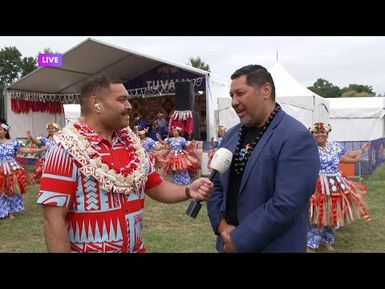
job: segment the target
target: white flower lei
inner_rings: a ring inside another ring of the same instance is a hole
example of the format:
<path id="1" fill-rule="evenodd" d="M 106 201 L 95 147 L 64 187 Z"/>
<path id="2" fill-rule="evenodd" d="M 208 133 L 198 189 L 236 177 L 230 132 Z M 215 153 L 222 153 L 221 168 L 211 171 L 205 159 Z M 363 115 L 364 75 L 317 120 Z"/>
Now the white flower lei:
<path id="1" fill-rule="evenodd" d="M 69 125 L 54 135 L 54 138 L 57 143 L 61 144 L 63 148 L 67 150 L 70 155 L 81 165 L 80 170 L 83 175 L 96 179 L 100 184 L 100 186 L 108 192 L 128 194 L 137 192 L 138 194 L 147 180 L 147 175 L 144 168 L 146 161 L 146 157 L 144 149 L 141 145 L 139 139 L 132 131 L 129 127 L 122 130 L 123 133 L 126 133 L 131 140 L 136 151 L 139 161 L 136 168 L 129 174 L 125 176 L 109 168 L 107 164 L 103 163 L 101 157 L 91 159 L 91 157 L 97 153 L 92 147 L 85 136 L 81 135 L 77 129 L 73 125 Z"/>

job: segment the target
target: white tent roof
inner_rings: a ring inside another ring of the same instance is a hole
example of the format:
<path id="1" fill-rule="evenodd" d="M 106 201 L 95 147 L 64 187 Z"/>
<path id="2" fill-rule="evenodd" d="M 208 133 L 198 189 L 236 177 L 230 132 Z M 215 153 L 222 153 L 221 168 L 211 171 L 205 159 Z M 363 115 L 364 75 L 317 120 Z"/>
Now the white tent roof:
<path id="1" fill-rule="evenodd" d="M 300 83 L 277 61 L 269 70 L 274 80 L 276 91 L 276 99 L 283 107 L 285 111 L 302 122 L 305 126 L 309 126 L 318 121 L 329 122 L 329 103 L 327 99 L 320 96 L 308 89 Z"/>
<path id="2" fill-rule="evenodd" d="M 330 118 L 377 118 L 382 119 L 385 114 L 385 97 L 347 97 L 345 98 L 332 98 L 329 100 L 330 106 Z"/>
<path id="3" fill-rule="evenodd" d="M 308 89 L 296 80 L 281 64 L 277 61 L 269 70 L 273 78 L 275 84 L 277 97 L 298 97 L 303 96 L 307 97 L 315 95 L 315 96 L 320 97 L 320 96 Z"/>
<path id="4" fill-rule="evenodd" d="M 18 90 L 34 92 L 53 93 L 57 94 L 78 93 L 83 81 L 93 74 L 102 73 L 112 77 L 117 77 L 126 80 L 130 80 L 150 70 L 163 63 L 169 64 L 204 76 L 209 72 L 186 65 L 153 57 L 126 49 L 107 44 L 100 41 L 89 38 L 84 41 L 63 54 L 62 67 L 41 67 L 17 81 L 7 88 L 11 90 Z"/>
<path id="5" fill-rule="evenodd" d="M 330 99 L 330 122 L 332 126 L 331 136 L 333 140 L 342 141 L 366 141 L 381 138 L 385 136 L 385 125 L 384 121 L 385 111 L 385 97 L 349 97 L 347 98 L 334 98 Z"/>

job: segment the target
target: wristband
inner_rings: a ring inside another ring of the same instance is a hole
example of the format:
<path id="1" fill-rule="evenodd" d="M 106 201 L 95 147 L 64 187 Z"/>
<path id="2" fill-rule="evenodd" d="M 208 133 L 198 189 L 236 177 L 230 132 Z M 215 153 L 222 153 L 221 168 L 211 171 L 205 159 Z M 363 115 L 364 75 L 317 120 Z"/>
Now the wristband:
<path id="1" fill-rule="evenodd" d="M 188 186 L 186 186 L 185 191 L 186 196 L 189 198 L 191 198 L 190 189 Z"/>

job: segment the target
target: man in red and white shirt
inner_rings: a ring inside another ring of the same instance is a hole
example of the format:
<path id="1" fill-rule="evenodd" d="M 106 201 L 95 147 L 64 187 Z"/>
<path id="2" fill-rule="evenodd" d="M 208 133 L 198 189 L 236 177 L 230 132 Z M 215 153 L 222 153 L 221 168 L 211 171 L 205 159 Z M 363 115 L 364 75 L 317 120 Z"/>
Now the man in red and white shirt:
<path id="1" fill-rule="evenodd" d="M 199 178 L 188 186 L 179 186 L 165 180 L 155 171 L 150 159 L 137 138 L 128 127 L 129 121 L 129 114 L 132 108 L 128 100 L 128 93 L 121 81 L 115 81 L 103 76 L 95 76 L 86 81 L 81 90 L 80 101 L 83 121 L 65 128 L 55 136 L 56 146 L 51 147 L 47 154 L 37 202 L 44 205 L 44 224 L 46 243 L 49 252 L 146 252 L 141 236 L 144 193 L 156 200 L 166 203 L 174 203 L 186 200 L 190 197 L 205 201 L 210 196 L 213 184 L 206 178 Z"/>

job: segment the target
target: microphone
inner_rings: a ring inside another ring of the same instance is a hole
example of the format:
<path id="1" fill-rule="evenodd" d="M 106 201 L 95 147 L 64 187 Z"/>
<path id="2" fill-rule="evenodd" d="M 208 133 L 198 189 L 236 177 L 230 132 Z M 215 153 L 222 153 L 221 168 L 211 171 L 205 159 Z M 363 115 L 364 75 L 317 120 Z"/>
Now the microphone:
<path id="1" fill-rule="evenodd" d="M 225 148 L 219 148 L 215 153 L 211 161 L 210 166 L 212 170 L 209 177 L 210 181 L 212 181 L 214 177 L 217 172 L 222 173 L 226 172 L 229 167 L 230 167 L 233 155 L 232 152 Z M 199 212 L 202 206 L 201 204 L 201 200 L 197 200 L 195 199 L 190 202 L 190 203 L 186 211 L 186 214 L 191 217 L 195 219 Z"/>

